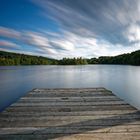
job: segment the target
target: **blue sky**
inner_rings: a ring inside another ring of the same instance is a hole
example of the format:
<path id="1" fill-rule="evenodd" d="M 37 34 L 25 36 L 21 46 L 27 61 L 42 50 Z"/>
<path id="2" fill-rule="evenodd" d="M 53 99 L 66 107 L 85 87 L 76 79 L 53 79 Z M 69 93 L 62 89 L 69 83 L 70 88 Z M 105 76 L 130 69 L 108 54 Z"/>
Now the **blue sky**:
<path id="1" fill-rule="evenodd" d="M 9 51 L 34 55 L 40 55 L 59 59 L 65 57 L 80 57 L 80 56 L 88 58 L 102 56 L 110 55 L 111 56 L 134 51 L 140 49 L 140 1 L 138 0 L 82 0 L 0 0 L 0 50 Z"/>

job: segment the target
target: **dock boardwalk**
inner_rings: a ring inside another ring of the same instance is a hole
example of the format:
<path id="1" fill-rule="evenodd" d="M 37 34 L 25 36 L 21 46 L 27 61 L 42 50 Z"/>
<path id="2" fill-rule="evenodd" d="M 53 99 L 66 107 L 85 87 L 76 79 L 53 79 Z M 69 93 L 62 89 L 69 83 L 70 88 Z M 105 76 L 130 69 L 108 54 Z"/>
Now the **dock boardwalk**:
<path id="1" fill-rule="evenodd" d="M 64 140 L 127 140 L 140 140 L 140 112 L 136 109 L 117 97 L 110 91 L 103 88 L 78 88 L 74 89 L 35 89 L 30 92 L 24 97 L 23 97 L 17 102 L 13 104 L 4 111 L 0 113 L 0 140 L 45 140 L 49 139 Z"/>

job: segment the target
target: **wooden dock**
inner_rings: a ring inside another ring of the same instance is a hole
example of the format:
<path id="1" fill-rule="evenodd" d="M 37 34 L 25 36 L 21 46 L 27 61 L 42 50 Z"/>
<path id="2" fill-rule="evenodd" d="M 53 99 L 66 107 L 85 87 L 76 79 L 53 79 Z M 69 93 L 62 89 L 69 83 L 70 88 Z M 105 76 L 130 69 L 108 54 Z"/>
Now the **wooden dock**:
<path id="1" fill-rule="evenodd" d="M 104 88 L 82 88 L 78 89 L 35 89 L 28 94 L 17 102 L 13 104 L 0 114 L 0 140 L 45 140 L 49 139 L 66 140 L 140 140 L 140 112 L 136 109 L 117 97 L 109 91 Z"/>

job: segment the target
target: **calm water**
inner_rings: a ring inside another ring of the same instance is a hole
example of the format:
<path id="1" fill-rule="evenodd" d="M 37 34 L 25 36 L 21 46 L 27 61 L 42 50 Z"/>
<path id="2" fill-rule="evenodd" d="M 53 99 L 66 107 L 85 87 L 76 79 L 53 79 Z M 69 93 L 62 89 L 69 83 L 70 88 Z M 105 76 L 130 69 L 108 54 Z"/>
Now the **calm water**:
<path id="1" fill-rule="evenodd" d="M 138 66 L 132 66 L 110 65 L 88 65 L 84 66 L 85 65 L 81 66 L 10 66 L 0 67 L 0 110 L 4 109 L 7 106 L 34 88 L 65 88 L 88 87 L 104 87 L 111 90 L 117 95 L 121 98 L 126 100 L 129 103 L 140 109 L 140 67 Z"/>

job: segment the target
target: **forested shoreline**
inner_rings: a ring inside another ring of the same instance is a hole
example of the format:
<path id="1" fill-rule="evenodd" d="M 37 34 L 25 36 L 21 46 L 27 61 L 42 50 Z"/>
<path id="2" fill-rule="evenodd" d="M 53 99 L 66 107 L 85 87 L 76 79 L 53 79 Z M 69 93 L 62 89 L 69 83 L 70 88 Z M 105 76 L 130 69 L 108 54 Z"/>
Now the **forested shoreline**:
<path id="1" fill-rule="evenodd" d="M 140 65 L 140 50 L 134 52 L 120 55 L 116 56 L 102 56 L 98 58 L 92 58 L 88 59 L 80 57 L 78 58 L 64 58 L 60 60 L 53 59 L 40 56 L 36 56 L 21 54 L 14 53 L 8 52 L 0 51 L 0 64 L 1 66 L 8 65 L 78 65 L 95 64 L 114 64 L 131 65 Z"/>
<path id="2" fill-rule="evenodd" d="M 88 62 L 88 64 L 115 64 L 130 65 L 140 65 L 140 50 L 136 51 L 131 53 L 123 54 L 115 56 L 102 56 L 98 58 L 92 58 L 87 60 Z"/>
<path id="3" fill-rule="evenodd" d="M 35 56 L 23 54 L 14 53 L 8 52 L 0 51 L 0 65 L 48 65 L 57 64 L 57 62 L 58 60 L 48 58 L 40 56 Z"/>

